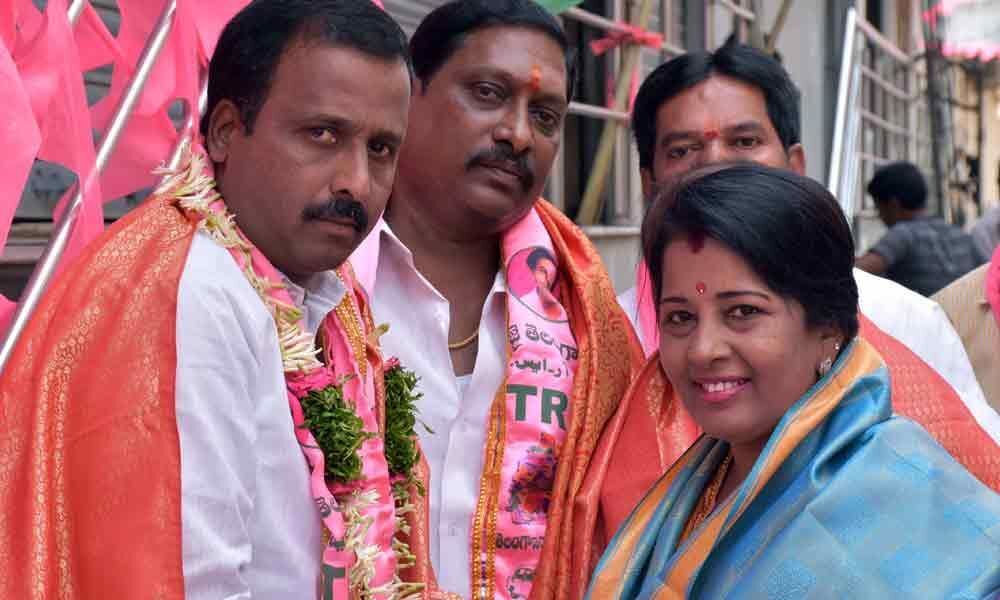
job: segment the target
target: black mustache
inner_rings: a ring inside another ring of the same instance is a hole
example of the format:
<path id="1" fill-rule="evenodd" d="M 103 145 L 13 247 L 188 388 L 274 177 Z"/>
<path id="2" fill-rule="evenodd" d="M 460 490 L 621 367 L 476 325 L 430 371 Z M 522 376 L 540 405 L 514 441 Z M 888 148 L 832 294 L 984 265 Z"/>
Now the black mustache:
<path id="1" fill-rule="evenodd" d="M 304 220 L 351 219 L 353 226 L 360 234 L 367 230 L 369 219 L 367 211 L 363 205 L 349 197 L 341 197 L 334 198 L 322 204 L 307 206 L 303 211 L 302 215 Z"/>
<path id="2" fill-rule="evenodd" d="M 489 149 L 481 151 L 472 156 L 467 163 L 467 170 L 477 166 L 493 166 L 497 163 L 506 163 L 509 168 L 516 172 L 521 181 L 522 187 L 526 192 L 533 186 L 535 178 L 533 166 L 527 154 L 517 155 L 510 145 L 501 143 Z"/>

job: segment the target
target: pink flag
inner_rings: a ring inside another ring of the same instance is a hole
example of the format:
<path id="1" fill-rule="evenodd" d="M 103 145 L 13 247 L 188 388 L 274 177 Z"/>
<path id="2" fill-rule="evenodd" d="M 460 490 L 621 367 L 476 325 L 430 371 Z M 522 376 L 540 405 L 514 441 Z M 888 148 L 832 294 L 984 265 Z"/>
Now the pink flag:
<path id="1" fill-rule="evenodd" d="M 116 40 L 110 33 L 97 12 L 89 2 L 84 2 L 82 11 L 74 27 L 74 33 L 81 67 L 82 71 L 88 71 L 122 59 L 122 55 Z"/>
<path id="2" fill-rule="evenodd" d="M 11 49 L 15 45 L 17 33 L 15 9 L 16 5 L 13 1 L 6 3 L 0 3 L 0 42 L 4 45 L 7 50 L 8 55 L 11 54 Z"/>
<path id="3" fill-rule="evenodd" d="M 134 115 L 129 119 L 126 130 L 120 138 L 113 154 L 101 175 L 101 184 L 106 200 L 113 200 L 155 185 L 158 179 L 151 171 L 169 158 L 178 138 L 178 132 L 164 110 L 156 114 L 148 116 Z"/>
<path id="4" fill-rule="evenodd" d="M 218 10 L 217 4 L 225 6 L 228 2 L 195 2 L 191 0 L 178 0 L 170 34 L 144 87 L 138 103 L 121 136 L 101 179 L 108 201 L 153 185 L 156 180 L 151 171 L 169 158 L 179 136 L 168 115 L 168 109 L 176 99 L 185 100 L 187 111 L 197 117 L 201 67 L 198 31 L 195 24 L 197 10 Z M 135 69 L 148 36 L 152 33 L 165 3 L 161 0 L 121 0 L 119 4 L 122 21 L 118 41 L 121 52 L 115 61 L 111 89 L 108 95 L 93 107 L 94 122 L 99 130 L 106 129 Z"/>
<path id="5" fill-rule="evenodd" d="M 102 199 L 98 179 L 95 175 L 95 148 L 85 90 L 74 38 L 68 19 L 65 0 L 49 0 L 44 17 L 44 24 L 24 61 L 17 60 L 24 80 L 46 79 L 49 74 L 55 74 L 56 87 L 45 111 L 38 120 L 43 135 L 38 157 L 64 165 L 77 174 L 80 187 L 84 192 L 84 204 L 76 224 L 69 246 L 63 256 L 62 263 L 67 264 L 85 244 L 98 235 L 103 229 Z M 66 208 L 69 197 L 75 190 L 71 188 L 56 207 L 56 217 Z"/>
<path id="6" fill-rule="evenodd" d="M 0 162 L 0 249 L 5 246 L 10 226 L 41 141 L 40 133 L 33 115 L 28 95 L 22 84 L 20 75 L 6 45 L 0 39 L 0 89 L 5 90 L 5 107 L 0 118 L 0 148 L 4 148 Z"/>
<path id="7" fill-rule="evenodd" d="M 194 4 L 194 15 L 198 36 L 200 57 L 204 65 L 207 65 L 213 53 L 219 37 L 226 24 L 243 8 L 247 5 L 249 0 L 217 0 L 213 2 L 198 2 Z"/>

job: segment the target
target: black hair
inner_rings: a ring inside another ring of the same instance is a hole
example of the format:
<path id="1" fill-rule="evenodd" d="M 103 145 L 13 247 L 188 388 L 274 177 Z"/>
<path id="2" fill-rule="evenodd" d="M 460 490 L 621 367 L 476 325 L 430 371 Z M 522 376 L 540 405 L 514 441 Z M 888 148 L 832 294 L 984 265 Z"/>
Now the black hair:
<path id="1" fill-rule="evenodd" d="M 926 207 L 927 189 L 925 179 L 916 165 L 903 161 L 899 161 L 883 166 L 877 170 L 867 187 L 868 193 L 872 196 L 876 203 L 888 202 L 891 198 L 896 198 L 902 207 L 909 210 L 918 210 Z"/>
<path id="2" fill-rule="evenodd" d="M 200 123 L 200 132 L 207 137 L 212 111 L 221 100 L 228 99 L 236 105 L 247 134 L 251 133 L 256 118 L 267 97 L 270 85 L 281 57 L 294 41 L 313 42 L 350 48 L 387 61 L 398 59 L 412 72 L 405 34 L 394 20 L 370 0 L 253 0 L 227 23 L 221 34 L 210 62 L 208 86 L 208 103 Z"/>
<path id="3" fill-rule="evenodd" d="M 544 247 L 535 247 L 529 254 L 526 259 L 527 266 L 533 271 L 542 259 L 546 259 L 556 265 L 556 259 L 548 249 Z"/>
<path id="4" fill-rule="evenodd" d="M 566 101 L 572 100 L 576 74 L 575 54 L 571 51 L 565 31 L 554 16 L 532 0 L 453 0 L 435 9 L 423 19 L 410 40 L 410 50 L 413 60 L 415 74 L 424 86 L 428 85 L 433 76 L 461 46 L 467 36 L 477 30 L 497 26 L 521 27 L 533 29 L 545 34 L 557 43 L 564 53 L 567 80 Z"/>
<path id="5" fill-rule="evenodd" d="M 657 67 L 643 82 L 635 98 L 632 119 L 632 127 L 638 151 L 640 167 L 648 170 L 653 168 L 657 130 L 657 112 L 662 105 L 677 95 L 717 74 L 734 78 L 754 86 L 763 92 L 769 119 L 786 151 L 801 140 L 800 92 L 780 63 L 766 54 L 743 44 L 729 43 L 714 52 L 692 52 L 681 55 Z"/>
<path id="6" fill-rule="evenodd" d="M 663 279 L 663 255 L 669 243 L 680 236 L 707 237 L 721 243 L 742 258 L 770 289 L 783 298 L 795 300 L 804 308 L 808 327 L 834 325 L 850 340 L 858 331 L 858 290 L 853 276 L 854 244 L 848 223 L 835 198 L 819 183 L 790 171 L 746 162 L 711 165 L 697 169 L 672 181 L 657 193 L 642 226 L 643 254 L 651 276 L 654 301 L 658 301 Z"/>

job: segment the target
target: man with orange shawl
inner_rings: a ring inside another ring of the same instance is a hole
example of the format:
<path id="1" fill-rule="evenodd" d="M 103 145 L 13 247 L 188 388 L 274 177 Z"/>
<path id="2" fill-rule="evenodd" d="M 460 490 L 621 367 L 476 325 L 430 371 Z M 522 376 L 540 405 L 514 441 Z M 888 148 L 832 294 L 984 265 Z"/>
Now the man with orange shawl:
<path id="1" fill-rule="evenodd" d="M 600 431 L 614 411 L 642 354 L 596 251 L 581 231 L 539 196 L 556 154 L 573 84 L 566 36 L 555 18 L 530 0 L 460 0 L 440 6 L 422 21 L 410 42 L 416 76 L 407 136 L 385 220 L 350 259 L 371 299 L 375 319 L 392 324 L 381 343 L 420 376 L 420 417 L 434 433 L 419 432 L 429 478 L 423 523 L 411 538 L 429 548 L 430 562 L 422 565 L 421 580 L 435 577 L 440 588 L 469 599 L 574 598 L 583 594 L 590 568 L 573 554 L 581 534 L 589 535 L 591 514 L 574 503 Z M 534 300 L 540 285 L 549 286 L 544 295 L 551 309 Z M 533 274 L 541 260 L 552 273 Z"/>
<path id="2" fill-rule="evenodd" d="M 657 184 L 702 165 L 727 160 L 748 160 L 805 174 L 805 155 L 800 141 L 799 93 L 782 67 L 770 57 L 744 46 L 728 45 L 713 53 L 684 54 L 660 66 L 642 83 L 635 102 L 633 127 L 639 149 L 644 186 L 650 194 Z M 860 297 L 860 335 L 877 350 L 887 363 L 892 385 L 892 409 L 920 424 L 975 476 L 995 490 L 1000 490 L 1000 449 L 989 433 L 1000 434 L 1000 429 L 988 431 L 983 427 L 997 423 L 998 416 L 984 401 L 959 344 L 950 348 L 946 363 L 954 367 L 957 358 L 965 361 L 963 395 L 898 339 L 873 322 L 876 318 L 906 327 L 933 327 L 907 311 L 927 311 L 921 306 L 914 306 L 905 291 L 885 280 L 855 271 Z M 693 442 L 700 432 L 682 407 L 653 357 L 633 384 L 616 417 L 606 431 L 587 483 L 588 489 L 599 490 L 601 510 L 595 548 L 610 537 L 651 486 Z M 659 343 L 654 298 L 646 277 L 627 300 L 630 315 L 638 312 L 637 327 L 649 352 L 655 356 Z M 943 346 L 957 336 L 940 331 L 933 342 Z M 909 321 L 898 316 L 910 314 Z"/>
<path id="3" fill-rule="evenodd" d="M 0 549 L 0 598 L 400 598 L 418 593 L 421 586 L 404 583 L 399 574 L 415 558 L 407 550 L 405 511 L 416 482 L 411 463 L 416 451 L 406 373 L 397 365 L 382 365 L 370 313 L 346 261 L 382 212 L 395 176 L 397 151 L 406 130 L 410 91 L 410 68 L 404 33 L 387 15 L 368 1 L 255 0 L 225 27 L 210 66 L 208 111 L 201 124 L 205 150 L 195 144 L 150 200 L 114 225 L 53 283 L 23 335 L 0 381 Z"/>

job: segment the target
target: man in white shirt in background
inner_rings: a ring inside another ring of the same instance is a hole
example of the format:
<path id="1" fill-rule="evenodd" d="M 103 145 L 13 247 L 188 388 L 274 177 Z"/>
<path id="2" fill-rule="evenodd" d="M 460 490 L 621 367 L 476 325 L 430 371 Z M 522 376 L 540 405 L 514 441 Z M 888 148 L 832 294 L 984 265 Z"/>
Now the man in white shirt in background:
<path id="1" fill-rule="evenodd" d="M 580 230 L 539 196 L 555 159 L 572 89 L 573 71 L 566 37 L 557 20 L 531 0 L 461 0 L 441 6 L 424 19 L 409 42 L 416 75 L 406 142 L 401 150 L 399 173 L 383 222 L 350 259 L 372 302 L 376 322 L 390 325 L 380 343 L 420 377 L 420 417 L 434 433 L 421 432 L 421 447 L 430 472 L 427 542 L 440 589 L 473 599 L 520 598 L 525 588 L 534 586 L 533 598 L 566 598 L 571 567 L 578 597 L 582 596 L 590 570 L 571 565 L 569 528 L 580 531 L 574 498 L 599 432 L 614 410 L 642 354 L 596 251 Z M 536 284 L 525 261 L 540 246 L 552 257 L 554 294 L 569 321 L 548 319 L 521 303 L 512 289 L 512 274 L 521 293 Z"/>
<path id="2" fill-rule="evenodd" d="M 805 152 L 800 139 L 800 94 L 780 63 L 743 45 L 729 44 L 712 53 L 687 53 L 663 64 L 646 78 L 638 93 L 633 114 L 633 130 L 638 148 L 644 193 L 648 197 L 658 183 L 701 164 L 727 160 L 751 160 L 805 174 Z M 987 404 L 959 338 L 939 305 L 891 281 L 854 269 L 860 295 L 860 312 L 886 333 L 900 341 L 939 374 L 952 387 L 981 427 L 1000 443 L 1000 416 Z M 620 295 L 619 300 L 631 319 L 648 355 L 658 346 L 658 331 L 648 317 L 643 319 L 643 301 L 650 292 L 639 277 L 639 284 Z"/>

